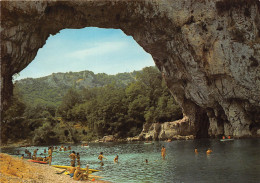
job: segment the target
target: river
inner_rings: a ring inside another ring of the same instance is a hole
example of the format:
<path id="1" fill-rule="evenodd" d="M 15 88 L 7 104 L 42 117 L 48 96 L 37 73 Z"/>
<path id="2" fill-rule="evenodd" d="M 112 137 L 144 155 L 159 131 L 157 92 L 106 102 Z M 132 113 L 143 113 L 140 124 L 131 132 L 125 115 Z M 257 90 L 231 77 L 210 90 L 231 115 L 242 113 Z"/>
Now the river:
<path id="1" fill-rule="evenodd" d="M 85 167 L 88 163 L 91 168 L 103 170 L 94 174 L 102 177 L 106 180 L 116 183 L 172 183 L 201 182 L 234 182 L 239 183 L 260 182 L 260 139 L 241 139 L 228 142 L 224 142 L 214 139 L 202 139 L 200 140 L 179 141 L 165 142 L 155 142 L 152 144 L 144 144 L 143 142 L 125 143 L 91 143 L 88 148 L 77 145 L 72 145 L 72 150 L 81 154 L 81 164 Z M 58 153 L 54 154 L 52 164 L 69 165 L 70 161 L 68 157 L 69 152 L 64 153 Z M 24 151 L 25 147 L 20 148 L 8 148 L 0 149 L 3 153 L 14 154 L 17 150 Z M 100 166 L 97 157 L 102 150 L 107 160 L 104 160 L 104 166 Z M 31 151 L 37 148 L 39 149 L 38 154 L 42 153 L 48 147 L 40 146 L 26 148 Z M 162 160 L 160 152 L 162 146 L 166 146 L 166 159 Z M 119 162 L 114 164 L 113 160 L 116 155 L 119 155 Z M 208 147 L 214 151 L 209 155 L 205 154 Z M 194 154 L 194 148 L 198 148 L 198 154 Z M 148 164 L 144 161 L 148 158 Z"/>

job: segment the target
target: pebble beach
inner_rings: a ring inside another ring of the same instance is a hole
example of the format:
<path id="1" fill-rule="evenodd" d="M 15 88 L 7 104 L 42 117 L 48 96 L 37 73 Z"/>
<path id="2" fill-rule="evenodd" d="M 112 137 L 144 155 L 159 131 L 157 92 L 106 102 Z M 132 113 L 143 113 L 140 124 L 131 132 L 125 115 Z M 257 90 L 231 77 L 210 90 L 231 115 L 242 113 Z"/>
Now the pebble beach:
<path id="1" fill-rule="evenodd" d="M 55 168 L 48 165 L 39 164 L 26 161 L 28 160 L 26 159 L 22 159 L 8 155 L 9 154 L 0 153 L 0 182 L 3 183 L 16 183 L 20 182 L 33 183 L 74 183 L 83 182 L 104 183 L 109 183 L 111 182 L 91 178 L 88 180 L 80 181 L 76 181 L 71 178 L 67 175 L 63 174 L 57 174 L 59 170 L 55 169 Z"/>

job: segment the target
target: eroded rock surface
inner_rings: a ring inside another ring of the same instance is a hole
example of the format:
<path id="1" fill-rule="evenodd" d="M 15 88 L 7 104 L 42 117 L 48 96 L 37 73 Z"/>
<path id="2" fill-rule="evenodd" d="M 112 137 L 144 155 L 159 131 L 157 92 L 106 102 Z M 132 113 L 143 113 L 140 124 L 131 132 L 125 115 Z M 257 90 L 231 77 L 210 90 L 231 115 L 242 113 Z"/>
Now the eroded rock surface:
<path id="1" fill-rule="evenodd" d="M 183 119 L 172 122 L 159 123 L 145 124 L 144 123 L 143 129 L 140 135 L 137 137 L 129 139 L 129 141 L 142 140 L 179 140 L 194 139 L 194 136 L 191 134 L 194 134 L 194 130 L 195 130 L 190 123 L 190 121 L 188 117 L 184 117 Z"/>
<path id="2" fill-rule="evenodd" d="M 1 110 L 5 109 L 12 92 L 12 76 L 22 70 L 33 60 L 37 52 L 45 43 L 49 35 L 53 35 L 66 28 L 82 28 L 91 26 L 103 28 L 115 28 L 122 29 L 127 35 L 131 35 L 144 50 L 151 54 L 157 66 L 163 74 L 169 88 L 183 109 L 184 114 L 189 120 L 192 136 L 201 137 L 223 135 L 231 135 L 236 137 L 259 136 L 260 120 L 260 21 L 259 11 L 260 7 L 258 0 L 243 0 L 239 1 L 225 0 L 219 1 L 211 0 L 185 1 L 181 0 L 147 1 L 91 1 L 84 0 L 80 1 L 1 1 Z"/>

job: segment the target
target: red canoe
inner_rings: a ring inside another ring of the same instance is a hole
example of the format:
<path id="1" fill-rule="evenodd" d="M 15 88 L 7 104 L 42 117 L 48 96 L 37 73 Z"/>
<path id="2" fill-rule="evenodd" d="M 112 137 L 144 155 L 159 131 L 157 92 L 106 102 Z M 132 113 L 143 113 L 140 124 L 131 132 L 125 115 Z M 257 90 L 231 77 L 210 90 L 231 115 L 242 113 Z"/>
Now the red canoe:
<path id="1" fill-rule="evenodd" d="M 31 160 L 31 159 L 27 161 L 37 163 L 43 164 L 47 164 L 48 163 L 43 161 Z"/>

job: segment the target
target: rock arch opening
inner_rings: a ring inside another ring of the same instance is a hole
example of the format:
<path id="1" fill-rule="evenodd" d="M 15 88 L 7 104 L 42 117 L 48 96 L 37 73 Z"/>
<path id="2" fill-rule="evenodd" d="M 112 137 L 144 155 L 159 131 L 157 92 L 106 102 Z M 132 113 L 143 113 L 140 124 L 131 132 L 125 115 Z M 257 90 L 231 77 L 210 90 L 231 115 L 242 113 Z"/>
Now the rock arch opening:
<path id="1" fill-rule="evenodd" d="M 251 115 L 260 112 L 259 97 L 260 92 L 259 77 L 259 65 L 260 57 L 258 49 L 259 45 L 259 16 L 259 1 L 252 1 L 245 7 L 236 6 L 232 8 L 226 7 L 224 11 L 218 12 L 215 0 L 208 1 L 184 2 L 180 0 L 172 2 L 164 1 L 138 1 L 134 2 L 124 1 L 114 1 L 79 1 L 35 2 L 26 1 L 20 2 L 1 2 L 1 20 L 2 24 L 1 37 L 1 110 L 7 104 L 12 92 L 12 75 L 19 72 L 29 64 L 35 56 L 38 49 L 42 47 L 50 34 L 55 34 L 65 28 L 81 28 L 86 27 L 115 28 L 120 29 L 125 33 L 132 36 L 145 51 L 151 54 L 157 66 L 163 74 L 169 88 L 180 104 L 189 121 L 194 134 L 201 130 L 198 116 L 205 116 L 209 122 L 208 135 L 213 136 L 224 134 L 239 137 L 260 135 L 259 124 L 260 120 L 259 115 Z"/>
<path id="2" fill-rule="evenodd" d="M 55 35 L 48 38 L 43 48 L 39 49 L 35 58 L 27 67 L 18 74 L 14 76 L 14 80 L 18 80 L 29 77 L 30 78 L 38 78 L 60 72 L 77 72 L 87 70 L 94 72 L 95 74 L 99 73 L 103 73 L 115 75 L 115 74 L 140 70 L 145 67 L 155 66 L 154 62 L 150 54 L 146 53 L 136 42 L 131 36 L 127 36 L 119 29 L 106 29 L 94 27 L 88 27 L 80 29 L 64 29 Z"/>

